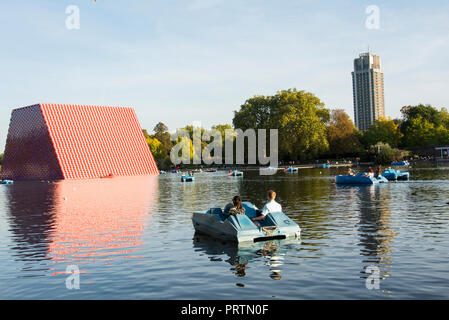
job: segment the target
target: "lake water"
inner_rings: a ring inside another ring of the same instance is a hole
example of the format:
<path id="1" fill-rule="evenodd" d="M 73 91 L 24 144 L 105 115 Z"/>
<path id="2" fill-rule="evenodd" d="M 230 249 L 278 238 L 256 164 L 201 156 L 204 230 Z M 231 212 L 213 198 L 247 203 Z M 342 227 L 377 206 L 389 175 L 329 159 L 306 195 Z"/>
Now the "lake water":
<path id="1" fill-rule="evenodd" d="M 169 174 L 158 177 L 126 178 L 52 182 L 23 182 L 0 187 L 0 299 L 372 299 L 449 298 L 449 167 L 430 166 L 410 169 L 411 180 L 368 187 L 336 187 L 333 177 L 347 169 L 320 169 L 300 170 L 299 174 L 286 174 L 281 172 L 274 176 L 259 176 L 257 171 L 245 172 L 245 177 L 228 177 L 225 172 L 197 174 L 194 183 L 180 183 L 180 175 Z M 236 193 L 261 208 L 267 189 L 274 189 L 286 213 L 302 227 L 302 241 L 276 241 L 238 247 L 195 234 L 191 221 L 192 212 L 226 204 Z M 79 269 L 80 290 L 66 288 L 66 267 L 74 265 Z M 365 270 L 372 267 L 380 269 L 380 289 L 367 290 L 366 280 L 369 275 Z"/>

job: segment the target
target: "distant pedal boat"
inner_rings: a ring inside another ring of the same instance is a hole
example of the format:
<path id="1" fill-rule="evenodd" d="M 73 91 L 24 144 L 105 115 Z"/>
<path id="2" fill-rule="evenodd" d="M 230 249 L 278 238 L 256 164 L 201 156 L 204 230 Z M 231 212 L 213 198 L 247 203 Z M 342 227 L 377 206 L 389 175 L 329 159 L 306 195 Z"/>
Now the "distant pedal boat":
<path id="1" fill-rule="evenodd" d="M 394 161 L 396 162 L 392 162 L 391 165 L 394 166 L 408 166 L 411 164 L 407 161 Z"/>
<path id="2" fill-rule="evenodd" d="M 242 204 L 245 209 L 245 215 L 236 215 L 229 216 L 220 208 L 212 208 L 204 212 L 194 212 L 192 218 L 192 222 L 196 231 L 218 239 L 236 242 L 238 243 L 266 241 L 275 239 L 300 238 L 301 229 L 296 223 L 282 212 L 269 213 L 264 220 L 259 221 L 261 227 L 256 226 L 250 219 L 256 217 L 256 210 L 253 204 L 246 202 Z"/>
<path id="3" fill-rule="evenodd" d="M 379 180 L 371 176 L 366 176 L 369 174 L 365 173 L 360 173 L 354 176 L 348 175 L 345 176 L 341 175 L 340 175 L 336 177 L 336 184 L 349 184 L 347 185 L 356 184 L 360 184 L 371 185 L 379 183 Z"/>
<path id="4" fill-rule="evenodd" d="M 227 175 L 230 176 L 236 177 L 240 176 L 243 176 L 243 172 L 241 171 L 235 170 L 231 172 Z"/>
<path id="5" fill-rule="evenodd" d="M 264 171 L 277 171 L 277 168 L 273 167 L 269 166 L 271 167 L 268 167 L 260 168 Z"/>
<path id="6" fill-rule="evenodd" d="M 3 185 L 9 185 L 14 184 L 14 181 L 12 180 L 0 180 L 0 184 Z"/>
<path id="7" fill-rule="evenodd" d="M 291 173 L 296 173 L 300 170 L 298 168 L 290 167 L 288 169 L 287 167 L 284 171 L 284 172 Z"/>
<path id="8" fill-rule="evenodd" d="M 181 177 L 181 182 L 193 182 L 195 179 L 195 177 L 191 175 L 184 175 L 182 176 Z"/>
<path id="9" fill-rule="evenodd" d="M 410 176 L 411 175 L 407 172 L 401 172 L 400 170 L 390 169 L 386 169 L 382 175 L 390 181 L 403 180 L 408 180 Z"/>

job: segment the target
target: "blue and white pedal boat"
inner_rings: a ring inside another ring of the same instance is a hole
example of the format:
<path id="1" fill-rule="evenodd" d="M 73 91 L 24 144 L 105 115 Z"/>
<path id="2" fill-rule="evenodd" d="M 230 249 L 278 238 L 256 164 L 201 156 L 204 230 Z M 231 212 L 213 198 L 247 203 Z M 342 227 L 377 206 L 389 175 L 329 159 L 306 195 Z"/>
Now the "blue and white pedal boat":
<path id="1" fill-rule="evenodd" d="M 181 178 L 181 182 L 193 182 L 195 179 L 195 177 L 191 175 L 182 175 Z"/>
<path id="2" fill-rule="evenodd" d="M 231 172 L 227 175 L 229 176 L 238 177 L 243 177 L 244 173 L 241 171 L 235 170 Z"/>
<path id="3" fill-rule="evenodd" d="M 301 229 L 295 222 L 282 212 L 274 212 L 267 215 L 264 220 L 259 220 L 260 227 L 250 220 L 256 216 L 256 209 L 253 204 L 246 202 L 242 204 L 245 209 L 245 215 L 236 215 L 229 216 L 220 208 L 212 208 L 204 212 L 194 212 L 192 218 L 193 225 L 196 231 L 219 239 L 240 243 L 249 242 L 256 242 L 277 239 L 300 238 Z"/>
<path id="4" fill-rule="evenodd" d="M 355 176 L 347 175 L 346 176 L 340 175 L 336 177 L 336 184 L 362 184 L 371 185 L 379 183 L 379 180 L 371 176 L 366 176 L 369 174 L 365 173 L 360 173 L 356 175 Z"/>

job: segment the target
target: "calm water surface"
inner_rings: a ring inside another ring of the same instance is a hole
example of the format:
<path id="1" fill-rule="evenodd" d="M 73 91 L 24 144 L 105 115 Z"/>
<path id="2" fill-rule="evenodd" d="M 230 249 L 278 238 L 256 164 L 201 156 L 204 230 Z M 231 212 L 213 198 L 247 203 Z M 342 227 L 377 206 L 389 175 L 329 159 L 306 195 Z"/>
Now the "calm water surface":
<path id="1" fill-rule="evenodd" d="M 299 174 L 278 173 L 274 176 L 260 176 L 255 172 L 246 172 L 244 178 L 231 178 L 220 172 L 197 174 L 195 183 L 181 183 L 179 175 L 171 174 L 157 177 L 105 179 L 101 180 L 46 182 L 24 182 L 0 188 L 0 299 L 307 299 L 372 299 L 449 298 L 449 173 L 449 166 L 411 168 L 411 181 L 392 183 L 369 187 L 338 187 L 333 183 L 335 175 L 345 169 L 321 169 L 301 170 Z M 260 207 L 263 203 L 266 189 L 275 189 L 284 211 L 302 227 L 302 241 L 278 241 L 238 247 L 195 234 L 191 221 L 192 212 L 226 204 L 236 193 Z M 75 264 L 80 270 L 81 286 L 79 290 L 67 290 L 66 285 L 66 267 Z M 365 285 L 367 275 L 365 268 L 376 265 L 380 270 L 380 290 L 368 290 Z"/>

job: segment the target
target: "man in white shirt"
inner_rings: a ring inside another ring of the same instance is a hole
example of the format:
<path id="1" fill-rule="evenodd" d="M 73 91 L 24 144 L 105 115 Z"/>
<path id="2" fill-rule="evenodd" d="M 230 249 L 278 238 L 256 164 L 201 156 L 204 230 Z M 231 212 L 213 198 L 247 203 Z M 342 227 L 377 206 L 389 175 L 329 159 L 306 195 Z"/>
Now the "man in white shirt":
<path id="1" fill-rule="evenodd" d="M 267 192 L 267 199 L 268 201 L 260 213 L 260 216 L 257 217 L 252 219 L 253 222 L 259 221 L 265 219 L 265 217 L 268 213 L 273 212 L 282 212 L 282 207 L 279 203 L 275 201 L 276 196 L 276 192 L 271 190 L 270 190 L 268 191 Z"/>

